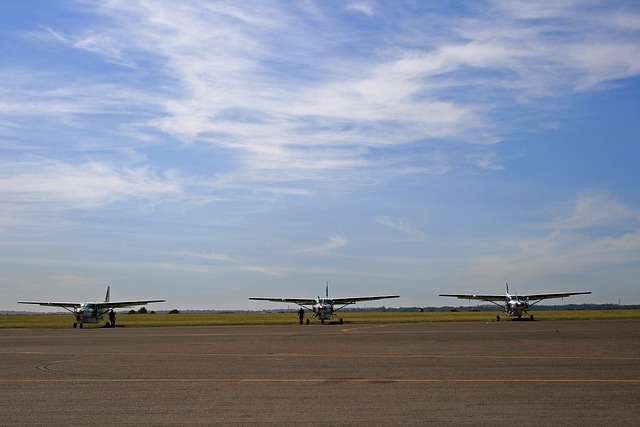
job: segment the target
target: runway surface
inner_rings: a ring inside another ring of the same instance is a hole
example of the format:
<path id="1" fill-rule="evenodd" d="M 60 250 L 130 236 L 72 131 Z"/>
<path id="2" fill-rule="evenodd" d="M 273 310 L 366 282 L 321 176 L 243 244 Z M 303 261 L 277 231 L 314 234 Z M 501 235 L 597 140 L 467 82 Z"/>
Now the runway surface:
<path id="1" fill-rule="evenodd" d="M 364 425 L 568 425 L 637 425 L 640 418 L 640 320 L 613 320 L 609 321 L 564 321 L 358 325 L 314 325 L 169 328 L 104 328 L 52 330 L 0 330 L 0 425 L 125 424 L 136 422 L 155 425 L 201 425 L 225 423 Z"/>

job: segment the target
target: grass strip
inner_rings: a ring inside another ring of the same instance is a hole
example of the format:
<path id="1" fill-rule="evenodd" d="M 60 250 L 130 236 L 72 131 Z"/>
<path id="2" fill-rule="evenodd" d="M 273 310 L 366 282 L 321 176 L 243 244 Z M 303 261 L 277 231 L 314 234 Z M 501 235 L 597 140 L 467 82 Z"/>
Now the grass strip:
<path id="1" fill-rule="evenodd" d="M 215 326 L 238 325 L 273 325 L 296 324 L 298 320 L 296 312 L 286 313 L 255 313 L 164 314 L 117 314 L 117 322 L 118 326 L 137 327 Z M 405 323 L 443 322 L 478 322 L 495 321 L 496 312 L 460 312 L 348 312 L 340 313 L 346 324 Z M 640 319 L 640 310 L 576 310 L 556 311 L 546 310 L 535 312 L 536 321 L 563 320 L 602 320 L 625 319 Z M 66 314 L 9 314 L 0 316 L 0 328 L 70 328 L 73 322 L 73 316 Z M 103 324 L 87 325 L 87 328 L 103 327 Z M 502 321 L 511 321 L 506 316 Z M 314 319 L 311 324 L 320 324 Z"/>

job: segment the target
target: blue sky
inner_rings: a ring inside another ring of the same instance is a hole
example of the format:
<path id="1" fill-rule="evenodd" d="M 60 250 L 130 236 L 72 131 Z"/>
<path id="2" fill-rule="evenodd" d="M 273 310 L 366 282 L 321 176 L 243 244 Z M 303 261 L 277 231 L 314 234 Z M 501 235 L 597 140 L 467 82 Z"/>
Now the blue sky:
<path id="1" fill-rule="evenodd" d="M 505 279 L 519 292 L 592 291 L 592 295 L 566 301 L 640 303 L 640 147 L 640 5 L 632 1 L 423 2 L 419 1 L 202 1 L 5 1 L 0 7 L 0 309 L 24 309 L 15 300 L 99 300 L 111 284 L 113 299 L 166 298 L 165 309 L 261 309 L 275 306 L 248 300 L 249 296 L 309 297 L 322 293 L 328 281 L 333 296 L 400 294 L 389 306 L 436 306 L 456 303 L 436 295 L 443 292 L 502 292 Z"/>

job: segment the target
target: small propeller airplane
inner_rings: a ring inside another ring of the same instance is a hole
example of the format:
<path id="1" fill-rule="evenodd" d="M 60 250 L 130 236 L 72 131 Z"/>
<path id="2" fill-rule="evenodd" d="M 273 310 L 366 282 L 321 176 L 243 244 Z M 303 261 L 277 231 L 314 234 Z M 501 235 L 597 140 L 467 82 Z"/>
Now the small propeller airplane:
<path id="1" fill-rule="evenodd" d="M 503 308 L 503 312 L 496 316 L 496 320 L 500 321 L 502 315 L 506 313 L 508 317 L 515 316 L 519 321 L 525 315 L 529 316 L 530 320 L 534 320 L 533 314 L 529 314 L 528 309 L 534 305 L 545 299 L 562 298 L 568 297 L 572 295 L 576 295 L 591 294 L 591 292 L 569 292 L 559 293 L 537 294 L 510 294 L 508 284 L 506 282 L 506 293 L 502 295 L 461 294 L 439 294 L 439 296 L 446 297 L 455 297 L 460 299 L 479 300 L 489 302 Z M 498 301 L 504 302 L 504 305 L 499 304 Z"/>
<path id="2" fill-rule="evenodd" d="M 73 314 L 76 320 L 73 324 L 73 328 L 77 327 L 82 328 L 84 323 L 94 323 L 105 322 L 106 326 L 114 326 L 115 318 L 110 322 L 104 320 L 103 316 L 116 308 L 123 307 L 128 307 L 148 304 L 153 303 L 165 302 L 165 300 L 148 300 L 126 301 L 110 301 L 110 287 L 107 287 L 106 297 L 104 302 L 44 302 L 19 301 L 18 303 L 23 304 L 35 304 L 43 306 L 50 306 L 61 307 Z"/>
<path id="3" fill-rule="evenodd" d="M 337 317 L 336 312 L 351 304 L 363 301 L 379 300 L 400 297 L 397 295 L 370 296 L 341 298 L 330 298 L 328 284 L 327 284 L 324 298 L 319 297 L 315 298 L 272 298 L 250 297 L 249 300 L 260 300 L 274 302 L 283 302 L 296 304 L 306 310 L 314 313 L 312 317 L 320 320 L 323 325 L 326 319 L 330 321 L 333 317 Z M 343 319 L 339 317 L 339 323 L 343 324 Z M 334 305 L 342 305 L 337 308 Z"/>

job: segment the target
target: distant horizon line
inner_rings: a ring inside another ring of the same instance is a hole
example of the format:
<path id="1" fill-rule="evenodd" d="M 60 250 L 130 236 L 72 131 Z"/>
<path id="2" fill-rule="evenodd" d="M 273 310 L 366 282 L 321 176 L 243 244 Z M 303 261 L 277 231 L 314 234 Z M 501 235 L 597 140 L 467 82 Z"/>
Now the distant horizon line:
<path id="1" fill-rule="evenodd" d="M 457 306 L 448 305 L 442 306 L 427 306 L 391 307 L 387 306 L 371 307 L 360 307 L 346 308 L 339 311 L 346 312 L 375 312 L 379 311 L 400 312 L 429 312 L 460 311 L 499 311 L 501 307 L 490 304 L 481 304 L 477 305 Z M 284 313 L 288 312 L 295 313 L 298 309 L 298 305 L 294 308 L 248 309 L 174 309 L 146 310 L 150 314 L 170 314 L 175 311 L 185 314 L 214 314 L 237 313 Z M 566 310 L 627 310 L 640 309 L 640 304 L 600 303 L 584 303 L 582 304 L 538 305 L 534 308 L 537 311 Z M 0 310 L 0 315 L 39 314 L 55 314 L 68 315 L 68 312 L 56 311 L 49 311 L 45 312 L 22 310 Z M 122 314 L 128 314 L 140 310 L 132 309 L 127 310 L 123 309 L 115 312 Z"/>

